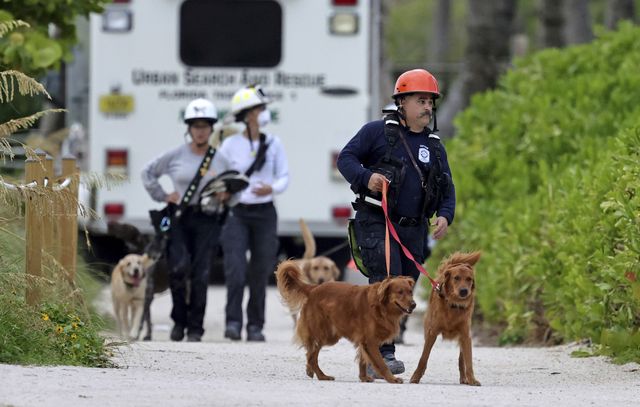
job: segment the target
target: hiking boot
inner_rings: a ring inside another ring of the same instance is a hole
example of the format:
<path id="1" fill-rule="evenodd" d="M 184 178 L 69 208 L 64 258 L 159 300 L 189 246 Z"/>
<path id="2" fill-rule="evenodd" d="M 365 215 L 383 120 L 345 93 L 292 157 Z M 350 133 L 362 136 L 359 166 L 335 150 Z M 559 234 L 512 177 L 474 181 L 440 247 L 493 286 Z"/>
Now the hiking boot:
<path id="1" fill-rule="evenodd" d="M 201 342 L 202 335 L 200 334 L 199 334 L 192 333 L 187 335 L 187 342 Z"/>
<path id="2" fill-rule="evenodd" d="M 247 329 L 247 341 L 262 342 L 264 342 L 266 338 L 262 332 L 262 329 L 255 326 L 248 326 Z"/>
<path id="3" fill-rule="evenodd" d="M 224 333 L 224 337 L 230 339 L 234 341 L 237 341 L 241 339 L 241 336 L 240 327 L 239 327 L 235 325 L 227 325 Z"/>
<path id="4" fill-rule="evenodd" d="M 404 362 L 395 359 L 394 353 L 391 353 L 383 355 L 383 359 L 385 363 L 390 370 L 393 375 L 401 374 L 405 372 Z M 369 364 L 367 367 L 367 374 L 375 379 L 383 379 L 383 377 L 378 374 Z"/>
<path id="5" fill-rule="evenodd" d="M 173 328 L 170 334 L 170 339 L 173 341 L 182 341 L 184 337 L 184 327 L 180 325 L 176 324 Z"/>

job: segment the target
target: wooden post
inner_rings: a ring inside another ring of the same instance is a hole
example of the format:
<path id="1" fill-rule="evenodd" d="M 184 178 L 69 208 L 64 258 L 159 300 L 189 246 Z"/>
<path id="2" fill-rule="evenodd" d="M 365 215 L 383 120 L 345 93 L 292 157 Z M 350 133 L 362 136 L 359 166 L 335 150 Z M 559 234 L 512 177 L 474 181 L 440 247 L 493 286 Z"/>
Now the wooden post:
<path id="1" fill-rule="evenodd" d="M 36 200 L 35 194 L 29 193 L 25 205 L 25 223 L 26 229 L 25 233 L 26 247 L 25 268 L 26 266 L 26 300 L 28 305 L 34 305 L 39 302 L 40 296 L 38 286 L 40 278 L 42 275 L 42 232 L 41 223 L 42 214 L 37 213 L 38 206 Z M 36 181 L 39 187 L 42 185 L 44 171 L 39 157 L 37 158 L 30 158 L 26 160 L 25 169 L 25 183 Z"/>
<path id="2" fill-rule="evenodd" d="M 53 195 L 53 191 L 52 187 L 54 180 L 53 158 L 47 154 L 44 159 L 44 172 L 43 176 L 48 179 L 47 191 L 52 198 L 50 200 L 46 199 L 42 202 L 44 211 L 42 219 L 43 245 L 44 251 L 50 255 L 54 255 L 54 220 L 55 215 L 54 211 L 56 198 Z M 45 263 L 49 264 L 47 260 Z"/>
<path id="3" fill-rule="evenodd" d="M 77 213 L 78 209 L 75 204 L 78 199 L 79 181 L 78 176 L 79 172 L 76 167 L 76 161 L 74 157 L 70 156 L 65 156 L 62 160 L 62 178 L 72 178 L 71 184 L 61 192 L 74 198 L 64 200 L 67 207 L 63 212 L 59 218 L 59 230 L 60 254 L 61 252 L 60 262 L 67 271 L 70 281 L 74 281 L 76 269 L 77 247 L 78 232 L 77 231 Z M 73 205 L 68 204 L 73 201 Z"/>

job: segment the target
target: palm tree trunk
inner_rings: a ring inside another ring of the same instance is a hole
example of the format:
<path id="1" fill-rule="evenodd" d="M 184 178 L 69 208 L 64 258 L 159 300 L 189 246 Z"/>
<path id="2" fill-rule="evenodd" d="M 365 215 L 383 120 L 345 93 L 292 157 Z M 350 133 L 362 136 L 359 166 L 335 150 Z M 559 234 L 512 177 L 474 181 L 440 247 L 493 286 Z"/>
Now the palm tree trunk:
<path id="1" fill-rule="evenodd" d="M 573 44 L 578 44 L 590 42 L 593 38 L 592 23 L 589 8 L 589 0 L 566 0 L 564 13 L 566 18 L 565 35 L 566 41 L 568 45 Z"/>
<path id="2" fill-rule="evenodd" d="M 609 0 L 607 3 L 607 7 L 605 13 L 605 25 L 610 29 L 615 29 L 617 24 L 621 20 L 627 20 L 636 21 L 635 10 L 635 4 L 634 0 Z"/>

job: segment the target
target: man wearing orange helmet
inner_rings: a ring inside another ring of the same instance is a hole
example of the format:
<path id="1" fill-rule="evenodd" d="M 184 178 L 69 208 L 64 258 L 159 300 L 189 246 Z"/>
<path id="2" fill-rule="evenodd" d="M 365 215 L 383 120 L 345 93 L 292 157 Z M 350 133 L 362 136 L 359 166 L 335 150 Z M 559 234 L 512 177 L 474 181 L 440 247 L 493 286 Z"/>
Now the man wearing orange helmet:
<path id="1" fill-rule="evenodd" d="M 455 207 L 455 191 L 445 149 L 436 133 L 435 102 L 440 95 L 437 81 L 431 73 L 421 68 L 405 72 L 397 78 L 393 95 L 396 111 L 387 111 L 384 119 L 366 123 L 341 151 L 337 163 L 340 172 L 350 184 L 357 197 L 353 204 L 356 214 L 350 226 L 353 232 L 352 250 L 356 263 L 372 284 L 387 277 L 385 254 L 385 218 L 381 206 L 381 194 L 383 183 L 389 183 L 387 200 L 389 209 L 389 217 L 398 233 L 400 240 L 418 263 L 423 263 L 428 252 L 429 220 L 435 215 L 432 235 L 435 240 L 444 237 L 454 217 Z M 398 243 L 392 238 L 390 244 L 390 275 L 405 275 L 417 280 L 420 274 L 414 263 L 403 254 Z M 395 344 L 391 343 L 380 346 L 381 354 L 393 374 L 404 373 L 404 364 L 395 358 Z M 428 127 L 433 121 L 433 128 Z"/>

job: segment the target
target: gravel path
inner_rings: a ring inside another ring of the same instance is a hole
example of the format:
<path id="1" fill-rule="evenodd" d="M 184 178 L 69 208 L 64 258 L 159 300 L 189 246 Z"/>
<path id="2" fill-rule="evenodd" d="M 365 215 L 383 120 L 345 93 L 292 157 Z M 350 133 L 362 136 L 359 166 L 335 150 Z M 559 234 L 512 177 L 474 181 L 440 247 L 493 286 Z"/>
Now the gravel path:
<path id="1" fill-rule="evenodd" d="M 336 382 L 322 382 L 306 378 L 304 352 L 291 343 L 292 321 L 280 303 L 275 287 L 268 288 L 267 343 L 231 342 L 222 338 L 225 293 L 223 287 L 210 287 L 204 343 L 168 342 L 170 298 L 167 294 L 155 298 L 152 310 L 155 322 L 154 341 L 133 343 L 119 348 L 115 359 L 121 369 L 96 369 L 72 367 L 31 367 L 0 365 L 0 406 L 245 406 L 249 405 L 272 406 L 294 405 L 317 406 L 449 405 L 454 406 L 590 406 L 636 406 L 640 397 L 640 368 L 639 364 L 614 365 L 601 358 L 576 359 L 569 356 L 573 346 L 546 348 L 474 348 L 474 370 L 483 387 L 458 385 L 457 346 L 450 342 L 437 342 L 432 353 L 428 369 L 419 386 L 407 383 L 417 364 L 422 347 L 422 333 L 419 318 L 413 317 L 406 338 L 407 344 L 399 346 L 395 355 L 405 362 L 408 371 L 401 375 L 406 384 L 392 386 L 381 380 L 370 383 L 359 383 L 354 347 L 345 341 L 322 351 L 319 363 L 326 373 L 336 377 Z M 110 310 L 109 297 L 106 290 L 99 306 Z"/>

